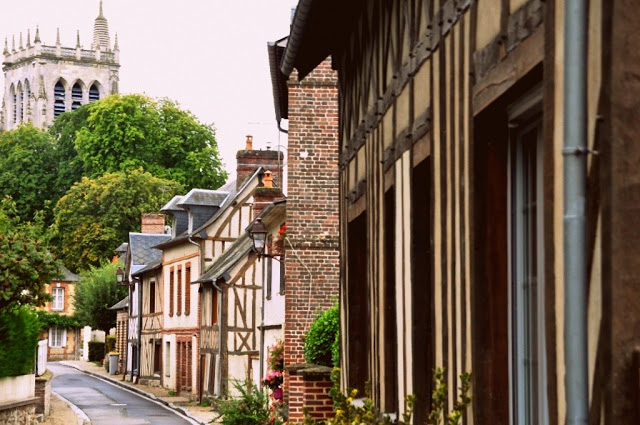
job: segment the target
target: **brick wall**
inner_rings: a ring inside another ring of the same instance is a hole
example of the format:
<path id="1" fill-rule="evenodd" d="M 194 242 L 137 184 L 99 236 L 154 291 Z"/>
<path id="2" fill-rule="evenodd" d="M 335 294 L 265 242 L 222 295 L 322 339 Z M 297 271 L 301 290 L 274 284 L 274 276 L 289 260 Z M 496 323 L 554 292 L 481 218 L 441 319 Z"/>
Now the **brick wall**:
<path id="1" fill-rule="evenodd" d="M 290 382 L 289 403 L 289 423 L 301 423 L 304 418 L 304 408 L 306 408 L 310 416 L 315 419 L 321 421 L 328 420 L 334 416 L 333 403 L 329 392 L 332 386 L 330 378 L 330 368 L 324 367 L 314 367 L 308 368 L 302 366 L 288 369 Z"/>
<path id="2" fill-rule="evenodd" d="M 288 82 L 289 106 L 287 232 L 289 240 L 295 248 L 297 255 L 286 253 L 285 319 L 285 366 L 304 362 L 303 349 L 303 339 L 319 307 L 325 309 L 330 307 L 339 294 L 339 263 L 338 240 L 339 225 L 338 146 L 338 111 L 337 74 L 331 69 L 330 58 L 323 62 L 300 83 L 297 79 L 297 73 L 293 73 Z M 297 391 L 294 387 L 295 380 L 285 384 L 285 390 Z"/>

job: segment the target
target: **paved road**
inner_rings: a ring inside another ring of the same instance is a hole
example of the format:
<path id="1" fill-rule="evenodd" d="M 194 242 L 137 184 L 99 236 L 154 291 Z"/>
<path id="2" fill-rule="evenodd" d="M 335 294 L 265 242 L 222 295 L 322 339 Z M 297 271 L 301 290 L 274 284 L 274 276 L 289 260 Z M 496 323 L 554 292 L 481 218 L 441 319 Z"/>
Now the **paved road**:
<path id="1" fill-rule="evenodd" d="M 175 412 L 155 402 L 122 388 L 69 367 L 55 363 L 48 363 L 47 367 L 55 374 L 52 380 L 52 389 L 75 405 L 85 413 L 91 421 L 92 425 L 136 425 L 143 424 L 166 425 L 185 425 L 194 423 Z"/>

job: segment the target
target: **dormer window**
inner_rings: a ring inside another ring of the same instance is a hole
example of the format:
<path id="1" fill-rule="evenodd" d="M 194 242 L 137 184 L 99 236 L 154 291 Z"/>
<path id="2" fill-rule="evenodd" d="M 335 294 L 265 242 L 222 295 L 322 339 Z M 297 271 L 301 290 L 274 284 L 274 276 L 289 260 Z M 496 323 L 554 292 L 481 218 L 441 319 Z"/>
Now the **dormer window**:
<path id="1" fill-rule="evenodd" d="M 58 81 L 54 88 L 54 118 L 56 118 L 66 111 L 65 101 L 66 99 L 66 95 L 65 88 L 61 81 Z"/>

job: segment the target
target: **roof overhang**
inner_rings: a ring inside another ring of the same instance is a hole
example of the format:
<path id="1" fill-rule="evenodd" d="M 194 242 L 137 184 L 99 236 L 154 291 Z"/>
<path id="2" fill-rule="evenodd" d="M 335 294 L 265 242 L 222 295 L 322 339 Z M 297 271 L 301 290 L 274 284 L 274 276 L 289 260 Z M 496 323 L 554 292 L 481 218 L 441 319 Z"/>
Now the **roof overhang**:
<path id="1" fill-rule="evenodd" d="M 275 113 L 277 122 L 280 123 L 282 119 L 288 119 L 288 95 L 287 78 L 280 69 L 280 65 L 282 61 L 287 43 L 288 37 L 285 37 L 275 42 L 269 42 L 267 46 L 272 86 Z"/>
<path id="2" fill-rule="evenodd" d="M 307 75 L 320 63 L 330 55 L 334 54 L 343 45 L 346 34 L 353 28 L 355 18 L 359 10 L 366 0 L 351 0 L 347 2 L 336 0 L 300 0 L 297 7 L 291 28 L 291 32 L 280 69 L 286 76 L 290 75 L 294 68 L 298 70 L 298 77 L 300 81 Z"/>

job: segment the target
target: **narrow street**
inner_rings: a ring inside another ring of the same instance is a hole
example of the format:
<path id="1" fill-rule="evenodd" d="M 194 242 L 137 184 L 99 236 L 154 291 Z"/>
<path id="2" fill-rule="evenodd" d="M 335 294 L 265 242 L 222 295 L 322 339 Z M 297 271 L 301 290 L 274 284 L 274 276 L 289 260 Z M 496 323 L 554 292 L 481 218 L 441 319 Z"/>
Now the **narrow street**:
<path id="1" fill-rule="evenodd" d="M 154 424 L 158 425 L 193 424 L 193 422 L 155 402 L 107 382 L 58 363 L 49 363 L 48 367 L 54 374 L 52 381 L 52 390 L 61 395 L 80 409 L 88 416 L 91 421 L 92 425 L 110 425 L 116 423 L 120 425 Z"/>

